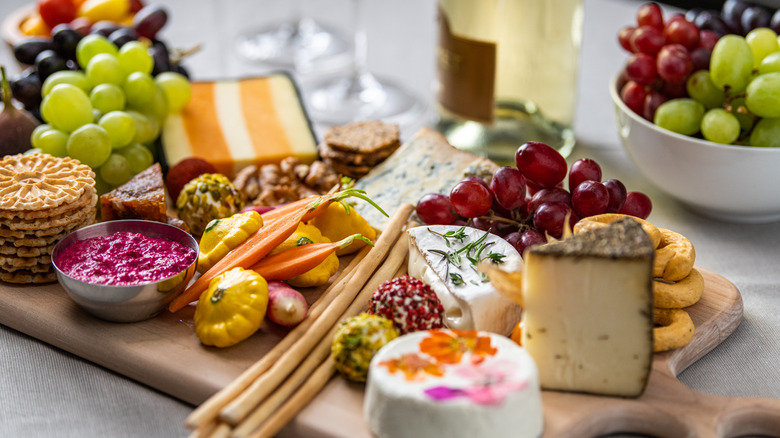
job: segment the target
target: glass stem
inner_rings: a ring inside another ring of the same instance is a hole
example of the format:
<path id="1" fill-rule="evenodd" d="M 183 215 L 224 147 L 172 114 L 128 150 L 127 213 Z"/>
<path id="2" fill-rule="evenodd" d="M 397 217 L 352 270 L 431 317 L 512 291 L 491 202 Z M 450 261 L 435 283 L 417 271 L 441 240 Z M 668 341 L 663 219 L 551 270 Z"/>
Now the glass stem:
<path id="1" fill-rule="evenodd" d="M 365 20 L 363 0 L 352 0 L 353 4 L 353 18 L 354 36 L 353 59 L 352 66 L 354 79 L 358 79 L 368 72 L 367 63 L 367 39 L 365 27 Z"/>

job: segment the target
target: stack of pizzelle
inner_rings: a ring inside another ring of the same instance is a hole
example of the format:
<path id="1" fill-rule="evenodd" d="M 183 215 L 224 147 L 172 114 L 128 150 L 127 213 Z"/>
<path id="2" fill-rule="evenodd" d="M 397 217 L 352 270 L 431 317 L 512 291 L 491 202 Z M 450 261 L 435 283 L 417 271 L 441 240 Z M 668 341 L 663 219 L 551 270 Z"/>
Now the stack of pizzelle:
<path id="1" fill-rule="evenodd" d="M 87 166 L 72 158 L 59 158 L 44 154 L 21 155 L 5 156 L 0 162 L 0 280 L 11 283 L 44 283 L 56 281 L 56 275 L 51 263 L 51 256 L 54 246 L 72 231 L 95 222 L 97 196 L 95 188 L 94 172 Z"/>
<path id="2" fill-rule="evenodd" d="M 694 266 L 695 258 L 695 250 L 691 241 L 680 234 L 667 229 L 659 228 L 644 220 L 632 216 L 632 218 L 641 224 L 643 229 L 650 237 L 656 249 L 653 273 L 654 322 L 657 326 L 654 330 L 654 352 L 660 352 L 675 349 L 687 345 L 694 336 L 694 325 L 689 314 L 683 309 L 698 302 L 704 290 L 704 278 Z M 603 214 L 585 218 L 576 224 L 573 230 L 575 234 L 605 225 L 626 216 L 619 214 Z"/>
<path id="3" fill-rule="evenodd" d="M 325 133 L 323 142 L 318 145 L 318 151 L 324 162 L 335 171 L 343 175 L 356 179 L 363 177 L 374 167 L 386 159 L 401 146 L 398 125 L 384 123 L 379 121 L 367 121 L 332 127 Z"/>

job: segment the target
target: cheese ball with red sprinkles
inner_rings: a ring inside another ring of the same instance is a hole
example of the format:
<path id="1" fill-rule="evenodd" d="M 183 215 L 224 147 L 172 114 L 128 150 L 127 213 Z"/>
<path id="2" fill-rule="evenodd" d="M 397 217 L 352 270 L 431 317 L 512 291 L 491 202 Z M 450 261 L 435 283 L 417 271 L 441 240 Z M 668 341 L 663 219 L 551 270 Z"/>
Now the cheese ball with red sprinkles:
<path id="1" fill-rule="evenodd" d="M 370 299 L 368 313 L 383 316 L 391 321 L 401 334 L 424 330 L 443 328 L 443 306 L 433 290 L 427 285 L 416 278 L 406 275 L 388 281 L 381 285 Z"/>

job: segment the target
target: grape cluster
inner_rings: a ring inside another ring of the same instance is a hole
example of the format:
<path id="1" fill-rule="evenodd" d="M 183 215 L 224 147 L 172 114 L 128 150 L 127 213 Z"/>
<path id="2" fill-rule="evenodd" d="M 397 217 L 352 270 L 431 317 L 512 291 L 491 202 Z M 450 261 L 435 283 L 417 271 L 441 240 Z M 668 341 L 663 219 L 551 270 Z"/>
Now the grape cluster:
<path id="1" fill-rule="evenodd" d="M 780 147 L 780 45 L 777 33 L 769 27 L 754 27 L 744 37 L 734 32 L 720 36 L 711 30 L 702 30 L 693 22 L 678 14 L 664 22 L 661 9 L 654 3 L 646 3 L 640 7 L 637 16 L 638 27 L 628 27 L 620 31 L 618 38 L 622 46 L 632 53 L 626 64 L 620 86 L 621 98 L 631 110 L 661 127 L 680 134 L 700 137 L 718 143 L 773 147 Z M 744 19 L 738 30 L 744 30 L 760 22 Z M 733 14 L 733 1 L 723 6 Z M 752 9 L 748 8 L 741 12 L 743 18 Z M 730 33 L 733 19 L 726 20 Z M 699 21 L 700 11 L 693 18 Z M 657 48 L 657 54 L 654 59 L 652 54 Z"/>
<path id="2" fill-rule="evenodd" d="M 652 204 L 648 196 L 640 192 L 627 192 L 626 187 L 616 179 L 602 180 L 602 170 L 594 160 L 587 158 L 576 160 L 568 170 L 566 160 L 553 148 L 541 142 L 528 142 L 519 147 L 515 155 L 516 167 L 506 166 L 496 170 L 489 182 L 474 176 L 467 176 L 452 188 L 449 195 L 438 193 L 429 193 L 419 199 L 416 208 L 417 215 L 424 224 L 466 225 L 491 232 L 502 237 L 515 247 L 521 255 L 528 246 L 547 242 L 547 236 L 561 239 L 568 218 L 570 228 L 581 218 L 606 213 L 618 213 L 632 215 L 643 219 L 648 217 L 652 209 Z M 568 174 L 568 190 L 563 188 L 563 182 Z"/>
<path id="3" fill-rule="evenodd" d="M 725 0 L 720 11 L 695 8 L 687 11 L 685 15 L 688 20 L 694 23 L 702 29 L 712 30 L 720 35 L 735 34 L 744 36 L 756 28 L 767 27 L 780 34 L 780 10 L 772 10 L 760 5 L 755 5 L 743 0 Z"/>

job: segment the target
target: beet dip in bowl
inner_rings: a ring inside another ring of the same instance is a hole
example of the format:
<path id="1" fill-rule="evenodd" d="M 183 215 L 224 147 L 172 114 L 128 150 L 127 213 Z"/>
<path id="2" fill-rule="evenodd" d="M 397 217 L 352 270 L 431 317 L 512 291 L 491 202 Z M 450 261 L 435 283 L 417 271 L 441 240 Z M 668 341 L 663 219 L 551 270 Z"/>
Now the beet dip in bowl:
<path id="1" fill-rule="evenodd" d="M 56 245 L 52 254 L 52 261 L 59 282 L 74 301 L 91 314 L 102 319 L 118 322 L 136 322 L 154 317 L 188 284 L 195 272 L 199 244 L 189 233 L 168 224 L 141 220 L 118 220 L 99 223 L 74 231 Z"/>

